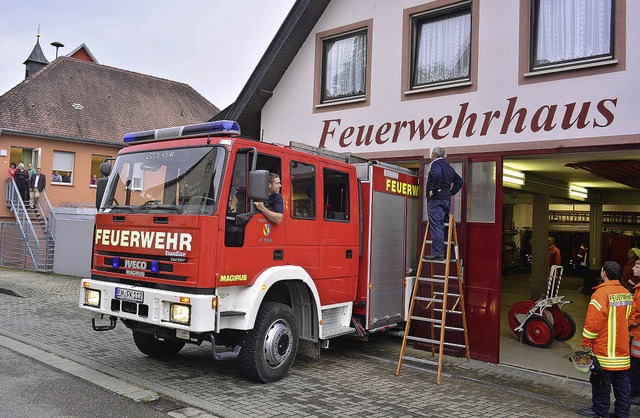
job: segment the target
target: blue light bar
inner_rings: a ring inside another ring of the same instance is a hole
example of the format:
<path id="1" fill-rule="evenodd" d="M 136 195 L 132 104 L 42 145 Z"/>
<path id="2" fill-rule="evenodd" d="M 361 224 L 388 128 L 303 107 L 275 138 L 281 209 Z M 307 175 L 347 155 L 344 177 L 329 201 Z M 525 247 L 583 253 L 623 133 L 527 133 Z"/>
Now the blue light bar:
<path id="1" fill-rule="evenodd" d="M 112 260 L 112 268 L 117 269 L 120 267 L 120 257 L 114 257 Z"/>
<path id="2" fill-rule="evenodd" d="M 151 272 L 156 273 L 160 272 L 159 271 L 159 266 L 160 264 L 158 260 L 152 260 L 151 262 L 151 266 L 150 268 Z"/>
<path id="3" fill-rule="evenodd" d="M 184 138 L 202 135 L 217 136 L 236 136 L 240 135 L 240 127 L 238 123 L 234 121 L 223 120 L 221 121 L 207 122 L 205 123 L 158 129 L 149 131 L 133 132 L 125 134 L 123 141 L 127 146 L 135 143 L 150 142 L 173 139 Z"/>

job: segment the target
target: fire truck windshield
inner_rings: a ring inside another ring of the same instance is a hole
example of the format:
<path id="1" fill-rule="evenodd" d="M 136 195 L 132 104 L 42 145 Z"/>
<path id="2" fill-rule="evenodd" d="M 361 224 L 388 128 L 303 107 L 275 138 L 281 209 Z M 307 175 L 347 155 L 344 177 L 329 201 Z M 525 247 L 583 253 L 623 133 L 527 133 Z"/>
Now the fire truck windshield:
<path id="1" fill-rule="evenodd" d="M 222 181 L 226 151 L 224 147 L 214 146 L 210 147 L 201 147 L 168 149 L 122 154 L 117 157 L 105 191 L 101 206 L 103 212 L 120 213 L 149 213 L 210 214 L 214 213 L 219 196 Z"/>

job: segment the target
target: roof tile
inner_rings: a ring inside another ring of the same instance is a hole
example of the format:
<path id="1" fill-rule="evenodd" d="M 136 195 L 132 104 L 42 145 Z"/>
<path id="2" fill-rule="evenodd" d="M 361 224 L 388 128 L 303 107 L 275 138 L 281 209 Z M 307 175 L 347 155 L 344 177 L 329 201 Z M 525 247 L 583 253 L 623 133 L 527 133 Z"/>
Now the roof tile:
<path id="1" fill-rule="evenodd" d="M 218 108 L 186 84 L 67 57 L 60 57 L 0 97 L 0 129 L 11 129 L 110 144 L 120 144 L 125 133 L 204 122 L 219 112 Z"/>

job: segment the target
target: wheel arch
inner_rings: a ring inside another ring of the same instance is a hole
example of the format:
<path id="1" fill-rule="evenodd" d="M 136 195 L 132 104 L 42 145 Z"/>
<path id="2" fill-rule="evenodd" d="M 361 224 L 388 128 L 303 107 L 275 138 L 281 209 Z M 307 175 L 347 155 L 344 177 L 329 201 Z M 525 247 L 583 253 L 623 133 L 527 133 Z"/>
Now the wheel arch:
<path id="1" fill-rule="evenodd" d="M 235 292 L 225 287 L 225 291 L 229 291 L 230 303 L 222 302 L 228 307 L 225 309 L 244 311 L 244 316 L 226 318 L 226 322 L 222 328 L 248 330 L 254 327 L 258 311 L 265 301 L 282 303 L 292 308 L 296 319 L 299 337 L 306 340 L 317 341 L 319 335 L 320 301 L 319 294 L 314 282 L 304 268 L 290 265 L 270 267 L 259 274 L 252 286 L 234 288 Z"/>
<path id="2" fill-rule="evenodd" d="M 318 306 L 311 290 L 307 284 L 300 280 L 285 280 L 274 283 L 269 289 L 262 301 L 261 304 L 268 301 L 282 303 L 291 307 L 295 315 L 299 337 L 306 340 L 317 341 L 319 332 L 318 319 L 319 317 Z"/>

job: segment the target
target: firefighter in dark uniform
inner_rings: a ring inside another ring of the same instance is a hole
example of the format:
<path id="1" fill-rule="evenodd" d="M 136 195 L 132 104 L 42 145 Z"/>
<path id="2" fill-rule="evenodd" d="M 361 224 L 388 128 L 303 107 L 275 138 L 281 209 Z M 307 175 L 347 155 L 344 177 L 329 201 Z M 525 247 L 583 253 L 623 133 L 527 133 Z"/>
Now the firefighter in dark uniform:
<path id="1" fill-rule="evenodd" d="M 445 256 L 444 233 L 444 226 L 445 220 L 448 220 L 450 209 L 450 198 L 459 192 L 463 185 L 463 180 L 455 171 L 451 165 L 444 159 L 445 155 L 444 149 L 440 147 L 433 148 L 431 156 L 432 160 L 430 166 L 427 181 L 426 189 L 427 203 L 427 209 L 432 239 L 432 251 L 431 255 L 425 258 L 435 260 L 443 260 Z"/>

